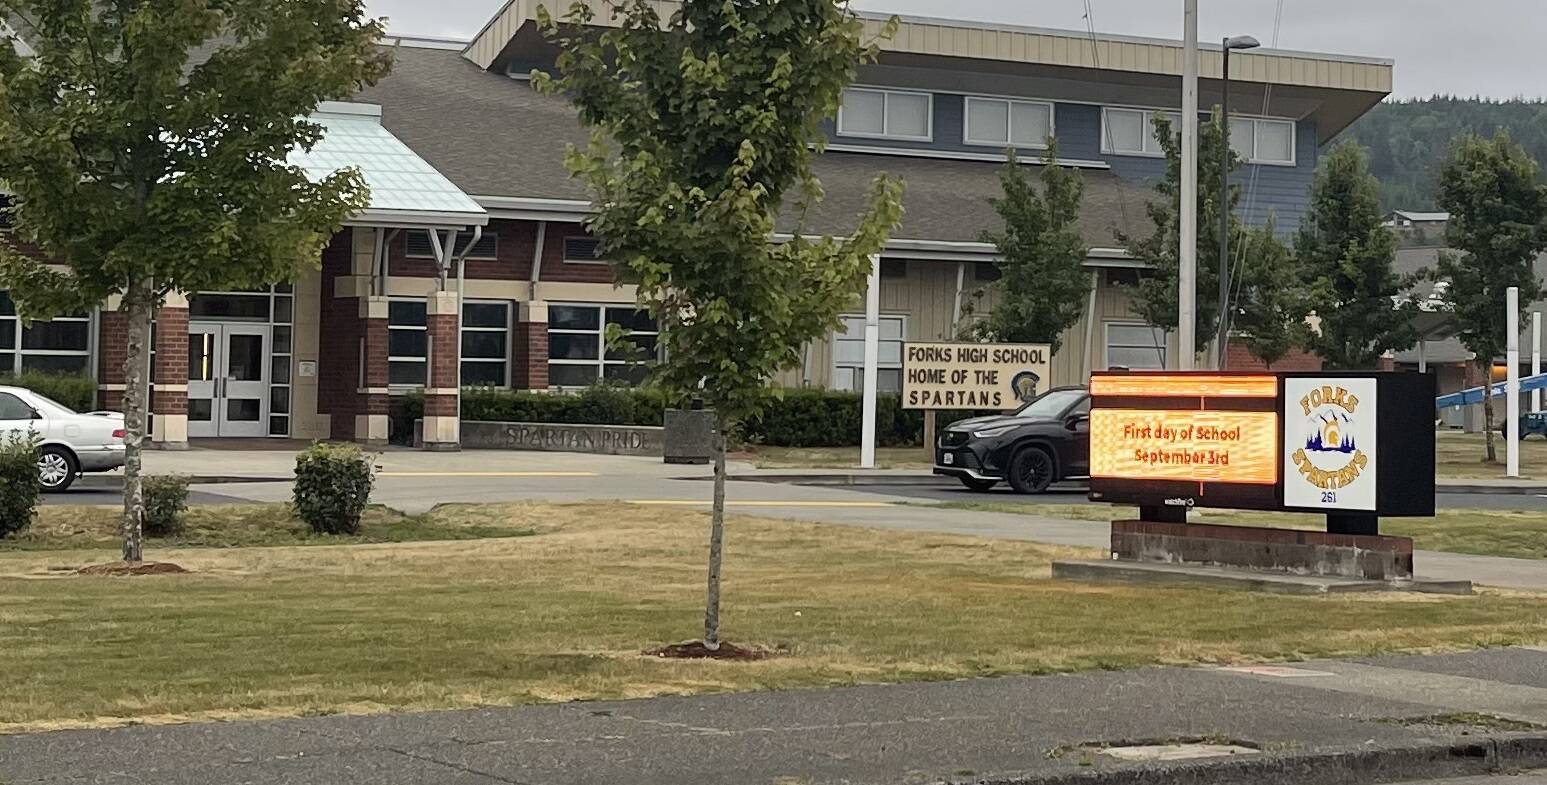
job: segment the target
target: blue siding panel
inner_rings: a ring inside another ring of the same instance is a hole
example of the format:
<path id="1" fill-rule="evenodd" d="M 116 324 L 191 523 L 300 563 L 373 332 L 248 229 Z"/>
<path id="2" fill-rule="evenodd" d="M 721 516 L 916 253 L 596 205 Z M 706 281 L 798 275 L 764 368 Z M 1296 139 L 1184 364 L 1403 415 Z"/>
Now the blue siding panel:
<path id="1" fill-rule="evenodd" d="M 1272 214 L 1278 233 L 1287 235 L 1296 231 L 1309 202 L 1309 193 L 1317 160 L 1316 130 L 1313 121 L 1303 120 L 1296 125 L 1296 166 L 1244 165 L 1232 174 L 1232 181 L 1244 188 L 1239 207 L 1242 219 L 1252 226 L 1262 226 Z M 1128 181 L 1149 186 L 1165 174 L 1164 158 L 1105 154 L 1101 151 L 1101 107 L 1087 104 L 1055 103 L 1055 129 L 1061 158 L 1106 161 L 1116 175 Z M 911 149 L 995 154 L 997 150 L 984 146 L 963 143 L 964 95 L 935 92 L 933 100 L 933 141 L 925 142 L 837 136 L 834 120 L 825 121 L 824 129 L 832 143 L 860 145 L 904 150 Z M 1017 152 L 1024 159 L 1035 159 L 1043 153 L 1039 150 L 1024 149 Z"/>

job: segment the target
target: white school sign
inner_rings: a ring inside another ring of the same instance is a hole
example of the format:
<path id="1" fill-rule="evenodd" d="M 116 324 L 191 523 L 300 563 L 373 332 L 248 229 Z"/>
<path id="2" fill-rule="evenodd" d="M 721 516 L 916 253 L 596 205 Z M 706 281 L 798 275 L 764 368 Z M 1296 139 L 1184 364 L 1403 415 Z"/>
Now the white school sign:
<path id="1" fill-rule="evenodd" d="M 904 409 L 945 410 L 1012 410 L 1047 390 L 1050 376 L 1050 346 L 1045 344 L 910 343 L 904 345 L 902 396 Z"/>

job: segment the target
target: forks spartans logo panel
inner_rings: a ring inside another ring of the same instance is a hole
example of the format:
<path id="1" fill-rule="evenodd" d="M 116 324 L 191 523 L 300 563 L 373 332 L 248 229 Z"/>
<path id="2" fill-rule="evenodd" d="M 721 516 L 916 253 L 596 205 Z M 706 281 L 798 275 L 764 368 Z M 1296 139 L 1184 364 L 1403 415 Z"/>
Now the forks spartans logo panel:
<path id="1" fill-rule="evenodd" d="M 1284 506 L 1336 510 L 1376 510 L 1377 382 L 1372 378 L 1326 378 L 1286 378 L 1282 412 L 1284 431 Z"/>

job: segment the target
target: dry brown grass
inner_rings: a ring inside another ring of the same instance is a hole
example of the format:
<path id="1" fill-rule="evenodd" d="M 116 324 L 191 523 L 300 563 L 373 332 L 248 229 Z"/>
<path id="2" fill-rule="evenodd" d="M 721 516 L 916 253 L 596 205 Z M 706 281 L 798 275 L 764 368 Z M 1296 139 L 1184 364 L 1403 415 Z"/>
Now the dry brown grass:
<path id="1" fill-rule="evenodd" d="M 778 648 L 782 656 L 754 663 L 665 660 L 641 655 L 646 648 L 694 637 L 700 632 L 707 516 L 697 511 L 617 505 L 512 505 L 443 508 L 429 517 L 538 532 L 521 538 L 299 547 L 161 549 L 155 556 L 197 571 L 192 575 L 128 579 L 64 577 L 60 571 L 111 558 L 110 551 L 0 552 L 0 648 L 14 677 L 0 696 L 0 730 L 345 712 L 353 713 L 934 679 L 1174 663 L 1218 663 L 1547 641 L 1543 597 L 1519 593 L 1457 598 L 1299 598 L 1217 591 L 1062 584 L 1049 580 L 1050 559 L 1095 554 L 1020 542 L 892 532 L 735 516 L 728 523 L 724 619 L 729 640 Z"/>

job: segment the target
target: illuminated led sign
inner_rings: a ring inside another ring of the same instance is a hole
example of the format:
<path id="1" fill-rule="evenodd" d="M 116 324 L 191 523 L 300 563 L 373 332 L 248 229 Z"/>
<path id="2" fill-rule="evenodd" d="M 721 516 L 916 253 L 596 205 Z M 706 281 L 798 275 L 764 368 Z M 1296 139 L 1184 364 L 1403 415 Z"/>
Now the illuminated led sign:
<path id="1" fill-rule="evenodd" d="M 1195 506 L 1325 512 L 1336 515 L 1432 515 L 1434 495 L 1433 377 L 1408 373 L 1300 373 L 1266 374 L 1114 372 L 1095 374 L 1091 381 L 1090 449 L 1091 499 L 1151 506 Z"/>

